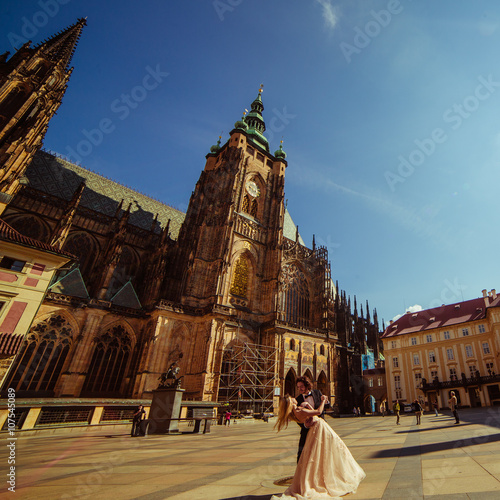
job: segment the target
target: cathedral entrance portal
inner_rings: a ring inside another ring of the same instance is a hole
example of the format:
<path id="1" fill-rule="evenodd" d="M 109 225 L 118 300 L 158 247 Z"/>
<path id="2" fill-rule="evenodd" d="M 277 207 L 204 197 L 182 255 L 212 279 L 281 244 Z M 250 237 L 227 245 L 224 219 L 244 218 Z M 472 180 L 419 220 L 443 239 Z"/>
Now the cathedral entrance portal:
<path id="1" fill-rule="evenodd" d="M 285 389 L 284 394 L 286 395 L 287 394 L 294 397 L 297 391 L 296 388 L 296 376 L 295 371 L 291 368 L 288 372 L 285 379 Z"/>

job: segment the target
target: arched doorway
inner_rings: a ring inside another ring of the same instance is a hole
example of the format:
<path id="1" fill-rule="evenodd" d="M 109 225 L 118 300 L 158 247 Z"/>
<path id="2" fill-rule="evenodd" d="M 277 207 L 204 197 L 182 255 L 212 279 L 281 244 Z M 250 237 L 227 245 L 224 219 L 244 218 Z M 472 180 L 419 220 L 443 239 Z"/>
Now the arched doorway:
<path id="1" fill-rule="evenodd" d="M 292 367 L 290 368 L 285 378 L 285 380 L 284 395 L 289 394 L 287 395 L 295 396 L 297 392 L 296 387 L 296 377 L 297 379 L 295 372 Z"/>
<path id="2" fill-rule="evenodd" d="M 324 372 L 322 370 L 317 381 L 317 387 L 321 392 L 323 394 L 330 396 L 330 393 L 328 381 L 326 376 Z"/>

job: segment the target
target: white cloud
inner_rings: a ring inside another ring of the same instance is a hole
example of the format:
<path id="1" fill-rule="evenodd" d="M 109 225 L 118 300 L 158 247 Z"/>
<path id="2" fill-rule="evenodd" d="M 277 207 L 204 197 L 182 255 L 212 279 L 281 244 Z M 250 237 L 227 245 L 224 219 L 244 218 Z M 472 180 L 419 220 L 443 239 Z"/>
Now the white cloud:
<path id="1" fill-rule="evenodd" d="M 423 310 L 422 306 L 416 304 L 407 308 L 406 307 L 405 313 L 408 312 L 413 313 L 418 312 Z M 395 321 L 404 315 L 402 314 L 400 314 L 391 319 L 393 320 L 391 321 Z"/>
<path id="2" fill-rule="evenodd" d="M 338 9 L 332 5 L 331 0 L 316 0 L 322 6 L 323 10 L 323 17 L 328 27 L 332 29 L 336 27 L 338 20 Z"/>

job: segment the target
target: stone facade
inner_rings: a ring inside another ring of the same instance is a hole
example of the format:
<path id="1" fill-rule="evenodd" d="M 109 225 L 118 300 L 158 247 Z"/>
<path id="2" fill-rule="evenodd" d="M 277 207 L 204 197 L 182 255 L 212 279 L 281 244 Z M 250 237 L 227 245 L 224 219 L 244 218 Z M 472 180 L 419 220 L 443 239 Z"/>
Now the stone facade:
<path id="1" fill-rule="evenodd" d="M 185 398 L 212 401 L 226 401 L 240 411 L 268 411 L 283 392 L 295 392 L 295 378 L 306 373 L 341 412 L 363 402 L 363 393 L 355 388 L 362 384 L 361 355 L 368 347 L 378 351 L 378 324 L 375 312 L 372 322 L 367 303 L 366 318 L 351 309 L 350 299 L 333 282 L 326 248 L 305 245 L 284 204 L 284 189 L 287 161 L 282 146 L 272 155 L 266 138 L 261 89 L 248 115 L 236 123 L 226 143 L 213 145 L 190 200 L 186 214 L 47 152 L 39 151 L 19 169 L 29 182 L 3 189 L 11 198 L 1 217 L 24 235 L 54 244 L 79 257 L 79 267 L 60 275 L 52 285 L 2 389 L 15 384 L 18 395 L 126 397 L 149 398 L 160 377 L 173 363 L 179 366 Z M 49 391 L 22 385 L 23 373 L 32 370 L 37 356 L 42 358 L 43 376 L 56 380 Z M 36 332 L 55 322 L 53 343 L 42 349 L 42 339 Z M 18 136 L 29 135 L 33 125 L 26 127 L 19 123 Z"/>

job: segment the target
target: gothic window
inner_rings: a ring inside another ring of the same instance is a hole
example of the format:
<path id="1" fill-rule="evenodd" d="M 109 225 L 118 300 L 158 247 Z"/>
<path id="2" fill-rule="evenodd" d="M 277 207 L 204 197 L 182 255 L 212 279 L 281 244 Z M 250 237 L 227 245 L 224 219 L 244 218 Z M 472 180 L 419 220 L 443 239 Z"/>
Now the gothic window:
<path id="1" fill-rule="evenodd" d="M 71 346 L 73 333 L 71 327 L 64 317 L 57 315 L 39 323 L 32 327 L 23 344 L 10 373 L 6 380 L 4 387 L 13 387 L 16 391 L 21 393 L 26 391 L 35 392 L 49 392 L 52 396 L 56 384 Z"/>
<path id="2" fill-rule="evenodd" d="M 2 111 L 0 115 L 0 124 L 4 124 L 8 122 L 16 113 L 21 107 L 24 103 L 28 96 L 28 92 L 19 86 L 15 86 L 17 87 L 12 88 L 5 98 L 1 104 Z"/>
<path id="3" fill-rule="evenodd" d="M 279 300 L 279 316 L 282 321 L 305 327 L 309 326 L 309 313 L 310 307 L 309 292 L 307 280 L 304 274 L 296 264 L 290 264 L 283 267 L 281 273 Z"/>
<path id="4" fill-rule="evenodd" d="M 76 255 L 79 259 L 80 272 L 84 278 L 89 278 L 92 268 L 96 261 L 98 256 L 97 245 L 94 239 L 86 233 L 82 232 L 76 232 L 74 233 L 70 233 L 64 245 L 63 250 Z"/>
<path id="5" fill-rule="evenodd" d="M 258 208 L 258 204 L 256 199 L 255 198 L 252 202 L 251 206 L 250 215 L 255 218 L 257 218 Z"/>
<path id="6" fill-rule="evenodd" d="M 319 350 L 320 354 L 320 355 L 324 356 L 325 354 L 325 349 L 324 345 L 321 345 Z"/>
<path id="7" fill-rule="evenodd" d="M 23 235 L 47 243 L 49 239 L 49 232 L 45 224 L 36 216 L 29 215 L 27 216 L 21 216 L 5 219 L 10 226 Z"/>
<path id="8" fill-rule="evenodd" d="M 291 339 L 290 342 L 290 349 L 291 351 L 295 351 L 296 349 L 296 344 L 294 339 Z"/>
<path id="9" fill-rule="evenodd" d="M 118 325 L 109 329 L 104 333 L 95 338 L 95 346 L 84 384 L 82 390 L 82 394 L 89 395 L 118 395 L 125 376 L 125 371 L 131 354 L 132 342 L 130 336 L 122 325 Z"/>
<path id="10" fill-rule="evenodd" d="M 243 201 L 242 208 L 242 212 L 249 213 L 250 209 L 250 199 L 248 195 L 249 194 L 245 194 Z"/>
<path id="11" fill-rule="evenodd" d="M 249 273 L 249 267 L 247 258 L 241 255 L 236 262 L 235 269 L 231 286 L 230 291 L 231 294 L 241 297 L 247 297 L 247 292 Z"/>
<path id="12" fill-rule="evenodd" d="M 138 259 L 134 250 L 130 247 L 124 246 L 121 251 L 118 263 L 113 273 L 113 276 L 110 283 L 108 293 L 108 298 L 110 298 L 122 287 L 126 284 L 128 280 L 134 277 L 136 273 L 138 265 Z"/>

